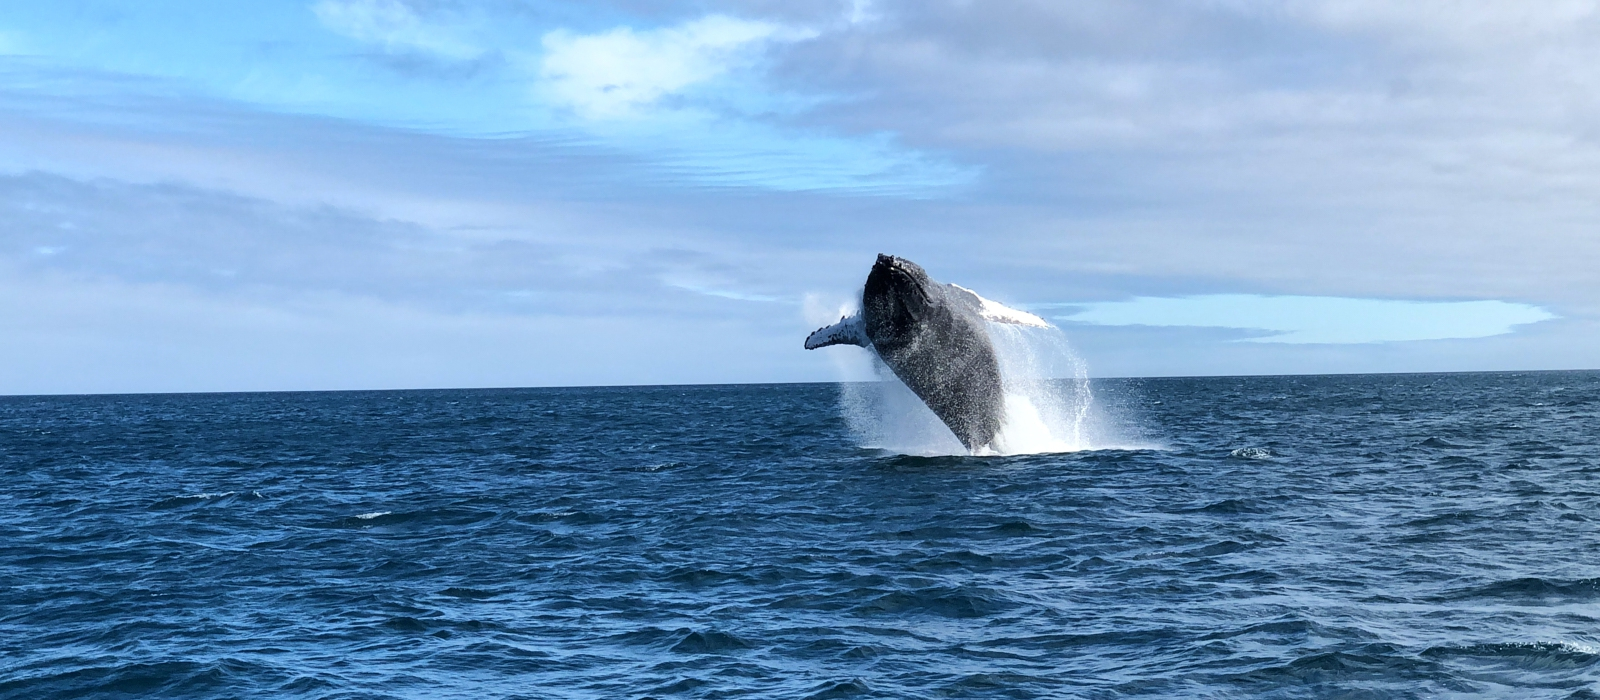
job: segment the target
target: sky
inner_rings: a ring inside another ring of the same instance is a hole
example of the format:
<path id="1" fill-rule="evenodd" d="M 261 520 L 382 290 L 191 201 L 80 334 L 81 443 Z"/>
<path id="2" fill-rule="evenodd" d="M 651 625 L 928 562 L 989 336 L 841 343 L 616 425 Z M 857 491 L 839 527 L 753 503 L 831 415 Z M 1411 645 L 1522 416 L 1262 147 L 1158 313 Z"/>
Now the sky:
<path id="1" fill-rule="evenodd" d="M 1046 317 L 1061 328 L 1095 377 L 1600 368 L 1600 1 L 1340 0 L 832 0 L 828 1 L 236 0 L 0 2 L 0 394 L 835 381 L 837 363 L 800 342 L 850 304 L 878 252 L 912 258 L 935 276 Z"/>

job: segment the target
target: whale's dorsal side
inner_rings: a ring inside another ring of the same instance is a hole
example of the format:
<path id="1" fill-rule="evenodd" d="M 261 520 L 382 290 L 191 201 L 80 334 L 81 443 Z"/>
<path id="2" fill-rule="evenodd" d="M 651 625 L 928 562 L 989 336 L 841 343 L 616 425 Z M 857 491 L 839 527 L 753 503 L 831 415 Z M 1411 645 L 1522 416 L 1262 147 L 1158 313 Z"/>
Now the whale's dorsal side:
<path id="1" fill-rule="evenodd" d="M 1034 314 L 1011 308 L 982 297 L 973 291 L 955 284 L 948 284 L 947 287 L 951 296 L 962 301 L 981 317 L 988 321 L 999 323 L 1046 328 L 1051 327 L 1049 323 Z"/>
<path id="2" fill-rule="evenodd" d="M 862 317 L 859 313 L 851 316 L 843 317 L 839 322 L 816 330 L 806 338 L 804 346 L 807 350 L 836 345 L 846 344 L 864 347 L 871 347 L 871 342 L 866 333 Z"/>

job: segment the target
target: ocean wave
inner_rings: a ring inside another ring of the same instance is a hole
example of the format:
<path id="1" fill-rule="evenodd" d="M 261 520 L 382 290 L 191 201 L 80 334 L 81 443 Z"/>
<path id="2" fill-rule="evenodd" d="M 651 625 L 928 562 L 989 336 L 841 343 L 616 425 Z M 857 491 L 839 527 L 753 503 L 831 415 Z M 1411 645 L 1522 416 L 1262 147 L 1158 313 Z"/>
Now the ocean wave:
<path id="1" fill-rule="evenodd" d="M 1600 649 L 1591 644 L 1572 642 L 1499 642 L 1454 646 L 1429 647 L 1423 654 L 1434 658 L 1449 658 L 1466 657 L 1475 659 L 1504 661 L 1523 669 L 1568 671 L 1587 668 L 1600 664 Z"/>
<path id="2" fill-rule="evenodd" d="M 1171 449 L 987 458 L 899 458 L 863 450 L 838 411 L 837 385 L 103 397 L 1 397 L 0 553 L 1 697 L 512 697 L 543 693 L 581 697 L 804 697 L 811 694 L 899 698 L 1212 697 L 1571 697 L 1600 679 L 1591 609 L 1600 599 L 1600 571 L 1585 549 L 1600 533 L 1600 425 L 1520 404 L 1558 382 L 1566 399 L 1600 394 L 1600 372 L 1504 375 L 1175 379 L 1095 382 L 1095 397 Z M 1229 455 L 1245 445 L 1270 450 L 1270 461 Z"/>
<path id="3" fill-rule="evenodd" d="M 1460 600 L 1478 598 L 1494 598 L 1519 599 L 1528 601 L 1573 600 L 1589 600 L 1600 599 L 1600 578 L 1572 579 L 1549 579 L 1537 577 L 1523 577 L 1464 588 L 1439 596 L 1443 600 Z"/>
<path id="4" fill-rule="evenodd" d="M 938 587 L 930 589 L 894 590 L 883 593 L 853 607 L 856 611 L 874 614 L 905 615 L 930 615 L 938 617 L 965 619 L 985 617 L 1016 608 L 1017 604 L 998 591 L 989 589 L 965 587 Z"/>
<path id="5" fill-rule="evenodd" d="M 1224 515 L 1243 514 L 1259 514 L 1269 512 L 1270 509 L 1253 499 L 1230 498 L 1214 502 L 1203 506 L 1182 511 L 1188 513 L 1199 513 Z"/>
<path id="6" fill-rule="evenodd" d="M 752 644 L 733 634 L 715 630 L 696 631 L 692 630 L 682 630 L 682 637 L 668 649 L 672 652 L 682 654 L 714 654 L 740 651 L 751 648 Z"/>

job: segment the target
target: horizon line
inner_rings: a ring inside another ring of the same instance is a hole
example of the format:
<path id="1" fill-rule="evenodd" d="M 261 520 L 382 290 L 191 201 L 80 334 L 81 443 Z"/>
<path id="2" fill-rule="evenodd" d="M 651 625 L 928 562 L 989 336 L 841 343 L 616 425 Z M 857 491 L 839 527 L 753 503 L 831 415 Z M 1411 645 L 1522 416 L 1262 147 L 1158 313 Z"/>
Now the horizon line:
<path id="1" fill-rule="evenodd" d="M 342 393 L 381 393 L 471 391 L 509 391 L 575 389 L 638 389 L 834 385 L 876 383 L 867 381 L 810 381 L 806 382 L 733 382 L 711 383 L 610 384 L 511 386 L 418 387 L 406 388 L 230 390 L 61 393 L 0 394 L 0 400 L 23 398 L 119 397 L 212 395 Z M 1600 372 L 1600 368 L 1567 368 L 1561 369 L 1356 372 L 1265 374 L 1165 375 L 1088 377 L 1088 381 L 1172 380 L 1191 379 L 1263 379 L 1301 377 L 1414 376 L 1435 375 L 1506 374 L 1542 374 Z M 1049 379 L 1070 379 L 1064 376 Z"/>

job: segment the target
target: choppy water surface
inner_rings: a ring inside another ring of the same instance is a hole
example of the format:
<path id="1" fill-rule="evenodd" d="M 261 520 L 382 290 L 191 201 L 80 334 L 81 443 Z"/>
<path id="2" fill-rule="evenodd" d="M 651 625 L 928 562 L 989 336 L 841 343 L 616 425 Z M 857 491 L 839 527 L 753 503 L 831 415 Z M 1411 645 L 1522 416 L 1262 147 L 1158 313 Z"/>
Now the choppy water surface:
<path id="1" fill-rule="evenodd" d="M 1587 697 L 1600 676 L 1600 373 L 1537 373 L 1110 381 L 1093 385 L 1101 408 L 1161 448 L 990 458 L 910 458 L 857 447 L 840 415 L 838 385 L 210 395 L 0 398 L 0 697 L 17 698 L 98 696 L 479 698 L 770 697 Z"/>

